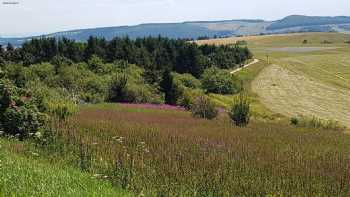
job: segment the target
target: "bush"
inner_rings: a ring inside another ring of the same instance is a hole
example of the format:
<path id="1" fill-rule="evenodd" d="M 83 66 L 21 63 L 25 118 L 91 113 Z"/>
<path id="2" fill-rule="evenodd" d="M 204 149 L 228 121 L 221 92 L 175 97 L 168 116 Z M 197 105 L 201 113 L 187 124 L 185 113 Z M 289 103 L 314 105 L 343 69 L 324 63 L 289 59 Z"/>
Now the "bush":
<path id="1" fill-rule="evenodd" d="M 299 119 L 296 117 L 292 117 L 290 121 L 291 124 L 296 126 L 297 125 L 299 124 Z"/>
<path id="2" fill-rule="evenodd" d="M 9 82 L 4 80 L 0 80 L 0 125 L 6 134 L 19 136 L 22 139 L 29 136 L 29 134 L 37 132 L 42 129 L 45 124 L 47 120 L 47 115 L 40 112 L 35 104 L 34 100 L 26 90 L 17 87 L 13 85 Z"/>
<path id="3" fill-rule="evenodd" d="M 196 79 L 195 77 L 190 74 L 184 74 L 172 73 L 172 74 L 174 78 L 174 83 L 178 86 L 182 86 L 188 88 L 196 89 L 201 88 L 201 84 L 200 80 Z"/>
<path id="4" fill-rule="evenodd" d="M 248 97 L 243 94 L 240 94 L 236 99 L 235 97 L 234 103 L 229 114 L 230 117 L 236 126 L 243 127 L 249 124 L 251 114 L 250 113 L 250 101 Z"/>
<path id="5" fill-rule="evenodd" d="M 239 83 L 235 76 L 224 70 L 214 67 L 212 67 L 205 70 L 203 75 L 202 78 L 202 86 L 206 91 L 210 93 L 225 94 L 232 94 L 236 93 L 240 90 L 239 85 Z"/>
<path id="6" fill-rule="evenodd" d="M 298 116 L 296 117 L 291 118 L 291 124 L 295 126 L 305 127 L 310 128 L 319 128 L 329 130 L 342 131 L 346 129 L 345 127 L 339 124 L 339 122 L 332 120 L 325 120 L 315 117 Z"/>
<path id="7" fill-rule="evenodd" d="M 143 85 L 145 84 L 140 85 L 131 83 L 129 84 L 127 84 L 127 86 L 125 90 L 125 96 L 123 100 L 123 102 L 138 103 L 151 103 L 158 104 L 162 103 L 162 99 L 157 93 L 155 89 L 154 89 L 149 85 Z"/>
<path id="8" fill-rule="evenodd" d="M 162 103 L 162 100 L 158 94 L 157 89 L 149 85 L 144 84 L 143 81 L 140 81 L 134 78 L 130 75 L 118 73 L 113 77 L 109 90 L 109 95 L 108 100 L 112 102 L 118 102 L 141 103 Z"/>
<path id="9" fill-rule="evenodd" d="M 199 96 L 204 96 L 204 92 L 200 89 L 193 89 L 185 88 L 182 93 L 179 99 L 177 104 L 184 107 L 186 110 L 190 110 L 192 106 L 196 100 L 196 98 L 201 97 Z"/>
<path id="10" fill-rule="evenodd" d="M 77 108 L 76 104 L 68 100 L 58 99 L 56 100 L 52 100 L 47 103 L 49 112 L 50 113 L 54 116 L 60 120 L 65 120 L 69 117 L 75 114 L 77 110 Z"/>
<path id="11" fill-rule="evenodd" d="M 191 111 L 193 116 L 195 117 L 209 119 L 213 119 L 218 116 L 218 111 L 215 106 L 210 100 L 208 97 L 204 96 L 198 96 L 195 101 L 191 107 Z"/>

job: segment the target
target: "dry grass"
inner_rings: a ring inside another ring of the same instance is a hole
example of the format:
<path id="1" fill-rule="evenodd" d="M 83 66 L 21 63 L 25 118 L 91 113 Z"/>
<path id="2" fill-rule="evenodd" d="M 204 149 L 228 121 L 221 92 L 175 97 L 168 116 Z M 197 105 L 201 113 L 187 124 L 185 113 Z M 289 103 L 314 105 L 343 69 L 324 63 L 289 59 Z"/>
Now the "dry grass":
<path id="1" fill-rule="evenodd" d="M 213 44 L 218 45 L 233 44 L 239 41 L 247 41 L 248 43 L 253 49 L 261 47 L 270 46 L 293 46 L 297 45 L 302 46 L 306 45 L 302 45 L 303 40 L 308 40 L 308 44 L 306 46 L 325 46 L 321 43 L 326 40 L 331 42 L 335 44 L 346 46 L 345 42 L 350 40 L 350 34 L 328 33 L 292 33 L 290 34 L 283 34 L 251 36 L 236 37 L 222 38 L 206 40 L 199 40 L 195 42 L 201 45 L 204 44 Z M 325 45 L 328 46 L 330 45 Z"/>
<path id="2" fill-rule="evenodd" d="M 299 73 L 295 73 L 276 65 L 271 65 L 263 70 L 253 83 L 253 90 L 257 93 L 264 104 L 274 111 L 282 113 L 288 116 L 302 115 L 311 116 L 317 116 L 324 119 L 333 119 L 339 121 L 346 126 L 350 126 L 350 90 L 344 90 L 311 80 Z"/>
<path id="3" fill-rule="evenodd" d="M 269 63 L 275 64 L 281 66 L 280 70 L 272 67 L 265 71 L 258 79 L 265 80 L 260 82 L 256 80 L 255 84 L 260 88 L 255 88 L 265 106 L 277 113 L 281 113 L 288 116 L 302 114 L 307 116 L 312 115 L 322 118 L 328 118 L 340 121 L 346 125 L 349 125 L 350 115 L 349 109 L 350 107 L 348 93 L 350 89 L 350 50 L 350 45 L 346 43 L 350 38 L 350 34 L 330 33 L 300 33 L 296 34 L 289 34 L 262 36 L 256 36 L 199 41 L 200 44 L 208 43 L 213 44 L 232 44 L 239 40 L 247 40 L 248 46 L 253 52 L 256 58 L 266 60 L 269 56 Z M 276 76 L 282 72 L 284 78 Z M 276 83 L 281 83 L 280 86 L 271 86 Z M 302 44 L 304 40 L 308 40 L 308 44 Z M 328 41 L 332 44 L 324 44 L 324 41 Z M 293 83 L 287 81 L 292 79 Z M 279 49 L 274 51 L 270 49 Z M 270 74 L 272 78 L 269 80 Z"/>
<path id="4" fill-rule="evenodd" d="M 143 193 L 147 196 L 265 196 L 270 195 L 293 196 L 318 196 L 329 195 L 333 196 L 350 194 L 350 154 L 349 137 L 339 132 L 315 129 L 296 128 L 288 125 L 258 122 L 254 121 L 246 128 L 233 127 L 227 116 L 221 116 L 217 120 L 211 121 L 192 118 L 188 112 L 176 110 L 156 109 L 145 109 L 132 106 L 111 105 L 84 107 L 79 114 L 61 125 L 58 134 L 64 142 L 64 147 L 57 147 L 61 155 L 68 154 L 67 158 L 73 158 L 73 162 L 91 173 L 107 176 L 114 184 L 133 191 L 137 194 Z"/>

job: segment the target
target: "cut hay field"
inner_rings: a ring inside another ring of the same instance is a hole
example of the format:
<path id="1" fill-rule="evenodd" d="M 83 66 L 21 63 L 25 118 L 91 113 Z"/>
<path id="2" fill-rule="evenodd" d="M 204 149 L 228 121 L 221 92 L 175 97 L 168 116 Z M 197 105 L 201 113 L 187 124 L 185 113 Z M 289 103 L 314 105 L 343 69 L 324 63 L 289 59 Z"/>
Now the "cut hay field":
<path id="1" fill-rule="evenodd" d="M 349 126 L 350 118 L 350 46 L 350 35 L 337 33 L 299 33 L 295 34 L 289 34 L 262 36 L 256 36 L 200 41 L 200 44 L 210 43 L 223 44 L 231 44 L 241 40 L 246 40 L 248 46 L 253 52 L 256 58 L 263 60 L 268 61 L 268 64 L 256 78 L 251 85 L 253 92 L 257 95 L 259 100 L 269 109 L 276 113 L 280 113 L 288 117 L 294 116 L 299 114 L 303 115 L 335 120 L 344 125 Z M 303 44 L 304 40 L 307 40 L 307 44 Z"/>

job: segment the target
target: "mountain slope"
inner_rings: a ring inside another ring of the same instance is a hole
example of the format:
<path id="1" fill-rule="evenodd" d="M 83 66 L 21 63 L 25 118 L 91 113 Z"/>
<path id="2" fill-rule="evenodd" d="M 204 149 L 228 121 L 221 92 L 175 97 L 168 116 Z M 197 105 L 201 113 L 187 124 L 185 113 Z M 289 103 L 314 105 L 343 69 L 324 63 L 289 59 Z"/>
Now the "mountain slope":
<path id="1" fill-rule="evenodd" d="M 275 30 L 289 28 L 301 26 L 311 26 L 330 25 L 345 24 L 350 23 L 350 17 L 343 16 L 333 17 L 316 17 L 318 16 L 312 17 L 308 16 L 296 15 L 292 15 L 280 20 L 273 23 L 271 25 L 267 27 L 267 30 Z"/>
<path id="2" fill-rule="evenodd" d="M 58 38 L 65 37 L 79 41 L 86 41 L 90 35 L 91 36 L 103 37 L 109 40 L 115 37 L 123 37 L 128 36 L 133 39 L 139 37 L 156 36 L 160 35 L 164 37 L 186 39 L 196 39 L 199 37 L 223 37 L 243 35 L 273 34 L 278 33 L 303 32 L 345 32 L 350 31 L 350 17 L 343 16 L 333 17 L 304 16 L 300 15 L 293 15 L 276 21 L 252 20 L 235 20 L 213 21 L 199 21 L 179 23 L 144 24 L 133 26 L 107 27 L 101 28 L 85 29 L 66 31 L 45 35 L 47 37 L 54 37 Z M 33 37 L 28 37 L 26 38 L 0 38 L 0 45 L 3 45 L 9 42 L 19 47 L 24 42 Z"/>

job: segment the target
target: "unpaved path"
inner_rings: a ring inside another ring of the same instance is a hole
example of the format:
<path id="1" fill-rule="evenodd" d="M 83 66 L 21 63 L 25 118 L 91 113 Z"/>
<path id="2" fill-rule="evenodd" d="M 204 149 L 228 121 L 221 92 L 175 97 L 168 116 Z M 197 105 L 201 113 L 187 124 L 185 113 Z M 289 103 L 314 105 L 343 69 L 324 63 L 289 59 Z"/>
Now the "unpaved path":
<path id="1" fill-rule="evenodd" d="M 245 68 L 250 66 L 259 62 L 259 59 L 254 59 L 252 62 L 245 65 L 230 72 L 232 74 L 233 74 L 240 71 Z"/>
<path id="2" fill-rule="evenodd" d="M 264 69 L 252 83 L 252 90 L 257 93 L 262 103 L 273 111 L 289 116 L 301 115 L 314 116 L 324 119 L 330 119 L 338 121 L 345 126 L 350 127 L 350 91 L 348 90 L 338 88 L 312 80 L 300 74 L 294 73 L 277 65 L 270 65 Z"/>

